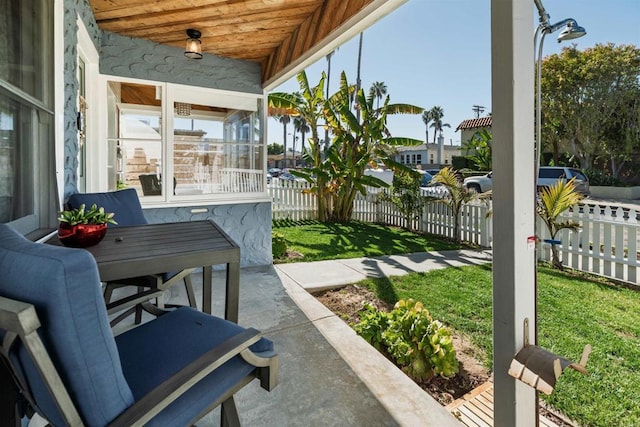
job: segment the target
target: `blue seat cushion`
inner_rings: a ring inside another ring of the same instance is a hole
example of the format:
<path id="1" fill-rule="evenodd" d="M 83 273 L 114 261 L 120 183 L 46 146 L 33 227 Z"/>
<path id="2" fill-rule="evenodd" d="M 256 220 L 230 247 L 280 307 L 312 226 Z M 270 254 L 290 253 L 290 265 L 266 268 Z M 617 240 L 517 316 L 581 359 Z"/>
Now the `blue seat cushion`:
<path id="1" fill-rule="evenodd" d="M 120 355 L 125 376 L 136 400 L 141 398 L 171 376 L 214 347 L 245 330 L 241 326 L 217 317 L 205 314 L 188 307 L 182 307 L 116 337 L 116 341 Z M 183 426 L 193 422 L 214 401 L 240 382 L 256 368 L 243 361 L 241 357 L 236 356 L 210 374 L 162 411 L 147 426 Z M 273 343 L 264 337 L 249 348 L 253 351 L 266 356 L 273 354 Z"/>
<path id="2" fill-rule="evenodd" d="M 4 224 L 0 224 L 0 295 L 33 304 L 41 323 L 40 335 L 85 424 L 92 426 L 106 425 L 133 403 L 134 397 L 125 379 L 114 339 L 109 325 L 96 264 L 90 253 L 82 249 L 75 249 L 31 242 Z M 40 411 L 53 425 L 63 425 L 60 415 L 34 366 L 23 347 L 18 346 L 11 359 L 19 362 Z"/>
<path id="3" fill-rule="evenodd" d="M 95 204 L 99 207 L 103 207 L 106 212 L 114 212 L 114 220 L 119 224 L 115 225 L 110 224 L 109 226 L 121 226 L 142 225 L 148 223 L 144 215 L 136 190 L 131 188 L 117 191 L 100 193 L 78 193 L 71 195 L 67 201 L 67 205 L 72 209 L 78 209 L 82 203 L 89 207 Z"/>

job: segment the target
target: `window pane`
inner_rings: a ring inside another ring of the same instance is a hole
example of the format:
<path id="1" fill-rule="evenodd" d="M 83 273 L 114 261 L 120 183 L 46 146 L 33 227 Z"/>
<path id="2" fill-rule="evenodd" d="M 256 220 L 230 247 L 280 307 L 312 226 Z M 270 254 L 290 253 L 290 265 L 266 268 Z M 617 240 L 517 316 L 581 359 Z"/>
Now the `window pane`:
<path id="1" fill-rule="evenodd" d="M 261 143 L 261 127 L 259 117 L 259 112 L 235 110 L 191 104 L 175 103 L 173 152 L 174 184 L 174 194 L 179 195 L 257 192 L 264 192 L 263 150 Z"/>
<path id="2" fill-rule="evenodd" d="M 34 199 L 33 195 L 34 185 L 34 170 L 33 159 L 34 133 L 38 127 L 34 125 L 35 112 L 29 108 L 21 105 L 16 101 L 0 94 L 0 222 L 5 223 L 34 214 Z"/>
<path id="3" fill-rule="evenodd" d="M 161 123 L 161 87 L 125 83 L 109 82 L 108 118 L 110 187 L 113 191 L 114 181 L 116 188 L 131 187 L 136 189 L 140 197 L 149 196 L 157 196 L 162 194 L 162 153 L 163 143 Z"/>
<path id="4" fill-rule="evenodd" d="M 57 206 L 55 192 L 53 117 L 48 111 L 52 108 L 53 69 L 52 65 L 53 45 L 53 0 L 14 1 L 0 0 L 0 155 L 0 223 L 10 222 L 18 231 L 24 234 L 52 228 L 55 224 Z"/>
<path id="5" fill-rule="evenodd" d="M 0 79 L 6 81 L 39 100 L 50 107 L 52 103 L 52 98 L 50 90 L 51 62 L 53 49 L 52 18 L 52 1 L 38 0 L 21 1 L 9 0 L 0 0 L 0 59 Z"/>

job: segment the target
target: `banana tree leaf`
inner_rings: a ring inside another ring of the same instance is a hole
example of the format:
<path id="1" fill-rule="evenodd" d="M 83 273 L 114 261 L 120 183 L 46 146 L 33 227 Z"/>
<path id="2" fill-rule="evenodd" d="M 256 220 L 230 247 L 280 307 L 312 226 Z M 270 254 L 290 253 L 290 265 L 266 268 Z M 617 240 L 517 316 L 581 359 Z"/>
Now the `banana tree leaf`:
<path id="1" fill-rule="evenodd" d="M 416 106 L 408 104 L 389 104 L 384 107 L 387 114 L 421 114 L 424 110 L 423 108 Z"/>
<path id="2" fill-rule="evenodd" d="M 423 143 L 423 141 L 417 139 L 405 137 L 389 137 L 391 138 L 386 138 L 381 141 L 387 145 L 394 146 L 400 145 L 403 146 L 414 146 L 419 145 Z"/>

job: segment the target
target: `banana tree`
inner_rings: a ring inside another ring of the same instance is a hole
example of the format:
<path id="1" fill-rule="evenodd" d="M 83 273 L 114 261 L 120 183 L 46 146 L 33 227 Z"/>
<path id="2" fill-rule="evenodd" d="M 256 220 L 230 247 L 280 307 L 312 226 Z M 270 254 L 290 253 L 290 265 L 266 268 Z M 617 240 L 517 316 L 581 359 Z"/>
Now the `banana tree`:
<path id="1" fill-rule="evenodd" d="M 367 97 L 363 89 L 356 90 L 355 86 L 349 84 L 345 73 L 341 72 L 340 89 L 325 102 L 323 110 L 326 122 L 334 137 L 327 153 L 328 162 L 324 171 L 330 178 L 329 194 L 331 203 L 330 221 L 347 222 L 352 217 L 354 200 L 358 192 L 365 195 L 367 186 L 374 187 L 387 187 L 386 183 L 379 179 L 365 174 L 365 169 L 381 162 L 391 169 L 407 171 L 407 167 L 394 160 L 394 146 L 410 146 L 422 144 L 421 140 L 402 137 L 393 137 L 387 127 L 387 116 L 394 114 L 422 114 L 423 108 L 407 104 L 391 104 L 388 94 L 381 107 L 376 108 L 374 104 L 376 96 L 374 91 L 370 91 Z M 352 100 L 355 101 L 352 109 Z"/>
<path id="2" fill-rule="evenodd" d="M 583 197 L 575 188 L 574 177 L 570 181 L 558 180 L 556 184 L 541 189 L 536 204 L 536 213 L 543 221 L 549 233 L 550 237 L 552 252 L 552 267 L 563 271 L 563 267 L 559 257 L 556 239 L 557 233 L 563 229 L 576 231 L 580 228 L 580 224 L 572 220 L 563 221 L 559 220 L 560 215 L 565 211 L 579 203 Z"/>

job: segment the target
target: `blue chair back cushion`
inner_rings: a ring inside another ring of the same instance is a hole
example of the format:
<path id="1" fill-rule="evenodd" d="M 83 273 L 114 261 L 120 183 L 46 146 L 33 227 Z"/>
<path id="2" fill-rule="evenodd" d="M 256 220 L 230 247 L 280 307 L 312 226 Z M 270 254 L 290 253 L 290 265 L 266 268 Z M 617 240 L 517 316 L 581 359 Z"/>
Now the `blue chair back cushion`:
<path id="1" fill-rule="evenodd" d="M 119 224 L 110 226 L 126 226 L 147 224 L 148 223 L 144 215 L 136 190 L 132 188 L 122 190 L 102 193 L 77 193 L 70 196 L 66 204 L 72 209 L 77 209 L 82 204 L 89 207 L 95 204 L 99 207 L 104 207 L 105 211 L 114 213 L 114 219 Z"/>
<path id="2" fill-rule="evenodd" d="M 133 395 L 125 379 L 116 345 L 108 321 L 95 261 L 88 251 L 31 242 L 4 224 L 0 224 L 0 295 L 33 304 L 41 322 L 40 335 L 85 424 L 91 426 L 104 426 L 134 403 Z M 12 360 L 18 360 L 39 410 L 54 425 L 64 425 L 57 409 L 24 347 L 17 346 L 16 352 L 12 356 Z"/>

